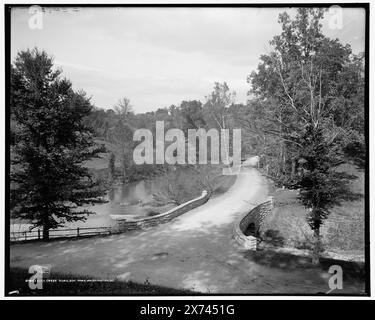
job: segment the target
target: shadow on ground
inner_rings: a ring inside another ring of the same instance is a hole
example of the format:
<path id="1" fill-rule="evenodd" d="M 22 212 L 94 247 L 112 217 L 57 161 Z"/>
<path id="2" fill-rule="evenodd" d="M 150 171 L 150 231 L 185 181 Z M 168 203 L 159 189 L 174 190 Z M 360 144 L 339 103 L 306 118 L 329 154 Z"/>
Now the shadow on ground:
<path id="1" fill-rule="evenodd" d="M 33 264 L 46 265 L 51 267 L 52 272 L 104 279 L 110 279 L 193 291 L 197 293 L 214 294 L 313 294 L 329 291 L 328 280 L 330 275 L 325 268 L 319 269 L 310 267 L 307 262 L 288 255 L 278 255 L 268 252 L 243 252 L 233 239 L 233 224 L 246 210 L 266 199 L 268 185 L 256 170 L 250 170 L 238 177 L 234 186 L 222 196 L 177 218 L 172 222 L 149 229 L 104 237 L 53 241 L 48 243 L 39 242 L 10 245 L 10 263 L 12 267 L 28 269 Z M 345 285 L 345 293 L 360 294 L 364 291 L 364 281 L 354 280 Z"/>
<path id="2" fill-rule="evenodd" d="M 329 291 L 328 280 L 333 274 L 329 274 L 329 268 L 334 265 L 342 266 L 343 274 L 343 290 L 336 290 L 333 294 L 364 294 L 366 276 L 364 263 L 345 261 L 325 258 L 321 258 L 319 265 L 313 265 L 311 257 L 305 256 L 299 256 L 287 253 L 276 252 L 271 250 L 264 250 L 260 251 L 248 251 L 243 254 L 244 258 L 257 264 L 263 266 L 267 269 L 274 269 L 273 276 L 277 278 L 277 274 L 289 273 L 293 275 L 293 283 L 301 283 L 300 291 L 295 293 L 301 293 L 305 284 L 313 285 L 318 290 L 314 293 L 324 293 Z"/>

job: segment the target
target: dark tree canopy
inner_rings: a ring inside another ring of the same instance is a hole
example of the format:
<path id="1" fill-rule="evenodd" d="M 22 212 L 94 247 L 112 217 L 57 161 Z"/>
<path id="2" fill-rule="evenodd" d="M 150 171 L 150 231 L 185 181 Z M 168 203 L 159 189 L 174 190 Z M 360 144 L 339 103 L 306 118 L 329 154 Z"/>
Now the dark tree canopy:
<path id="1" fill-rule="evenodd" d="M 94 143 L 91 129 L 83 124 L 82 119 L 92 111 L 92 105 L 83 92 L 75 92 L 69 80 L 60 77 L 61 71 L 53 69 L 53 59 L 44 52 L 34 49 L 20 52 L 11 68 L 11 93 L 12 145 L 12 152 L 13 156 L 11 169 L 13 216 L 28 220 L 36 227 L 43 227 L 44 237 L 48 239 L 48 230 L 62 225 L 68 221 L 84 220 L 90 211 L 76 208 L 86 204 L 95 203 L 103 201 L 101 197 L 104 193 L 98 181 L 94 181 L 86 168 L 82 166 L 83 162 L 97 156 L 104 149 Z"/>

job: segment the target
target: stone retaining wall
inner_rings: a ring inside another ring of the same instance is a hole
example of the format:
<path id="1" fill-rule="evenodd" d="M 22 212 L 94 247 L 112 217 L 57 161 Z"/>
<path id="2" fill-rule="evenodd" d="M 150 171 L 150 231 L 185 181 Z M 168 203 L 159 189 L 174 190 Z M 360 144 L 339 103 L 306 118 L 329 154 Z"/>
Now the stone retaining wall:
<path id="1" fill-rule="evenodd" d="M 261 225 L 266 216 L 270 213 L 273 207 L 273 197 L 268 197 L 270 198 L 266 202 L 262 203 L 255 207 L 243 216 L 235 223 L 234 232 L 234 237 L 237 243 L 246 249 L 252 250 L 256 250 L 258 241 L 257 236 Z M 249 227 L 251 227 L 251 234 L 249 234 Z"/>
<path id="2" fill-rule="evenodd" d="M 163 213 L 149 217 L 141 218 L 134 218 L 134 219 L 124 216 L 113 216 L 115 221 L 117 221 L 118 227 L 117 227 L 119 232 L 124 232 L 132 230 L 148 228 L 159 224 L 168 222 L 173 219 L 197 207 L 202 205 L 208 201 L 210 195 L 207 191 L 203 191 L 201 196 L 197 198 L 193 199 L 174 208 L 164 213 Z"/>

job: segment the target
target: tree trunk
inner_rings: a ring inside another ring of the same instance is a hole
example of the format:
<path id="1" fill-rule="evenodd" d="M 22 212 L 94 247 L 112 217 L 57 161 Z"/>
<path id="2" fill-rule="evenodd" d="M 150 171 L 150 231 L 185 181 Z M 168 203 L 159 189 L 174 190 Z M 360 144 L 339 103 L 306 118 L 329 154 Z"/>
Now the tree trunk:
<path id="1" fill-rule="evenodd" d="M 126 177 L 126 156 L 124 148 L 122 151 L 122 173 L 123 183 L 125 183 Z"/>
<path id="2" fill-rule="evenodd" d="M 315 265 L 319 264 L 320 246 L 320 229 L 319 227 L 315 229 L 314 230 L 314 245 L 312 257 L 312 263 Z"/>
<path id="3" fill-rule="evenodd" d="M 111 153 L 109 159 L 109 166 L 108 164 L 109 170 L 109 179 L 112 183 L 115 179 L 115 157 L 114 153 Z"/>
<path id="4" fill-rule="evenodd" d="M 43 211 L 44 211 L 42 215 L 42 223 L 43 229 L 42 236 L 43 240 L 48 241 L 49 239 L 49 231 L 50 227 L 49 214 L 49 210 L 48 206 L 45 207 Z"/>
<path id="5" fill-rule="evenodd" d="M 294 159 L 292 159 L 292 169 L 291 174 L 293 179 L 295 178 L 296 168 L 296 160 Z"/>
<path id="6" fill-rule="evenodd" d="M 47 240 L 45 241 L 49 240 L 49 227 L 45 225 L 43 227 L 43 240 Z"/>

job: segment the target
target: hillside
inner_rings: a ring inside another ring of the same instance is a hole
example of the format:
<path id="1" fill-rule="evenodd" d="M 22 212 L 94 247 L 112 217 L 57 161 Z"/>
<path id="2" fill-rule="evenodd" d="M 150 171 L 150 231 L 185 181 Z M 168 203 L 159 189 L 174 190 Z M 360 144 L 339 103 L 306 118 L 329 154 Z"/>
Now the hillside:
<path id="1" fill-rule="evenodd" d="M 104 144 L 105 148 L 107 149 L 107 153 L 102 153 L 100 154 L 100 158 L 95 158 L 85 162 L 84 166 L 90 169 L 95 169 L 99 170 L 108 168 L 109 158 L 111 151 L 115 154 L 116 158 L 115 167 L 120 167 L 121 166 L 120 161 L 121 157 L 118 149 L 115 145 L 109 142 L 102 139 L 95 139 L 95 142 L 99 144 Z"/>
<path id="2" fill-rule="evenodd" d="M 322 244 L 323 250 L 347 256 L 358 257 L 363 258 L 365 246 L 364 237 L 365 215 L 364 217 L 365 207 L 364 191 L 365 181 L 365 172 L 353 164 L 347 163 L 339 166 L 336 170 L 353 176 L 353 180 L 350 181 L 350 188 L 352 192 L 358 194 L 358 199 L 350 201 L 343 201 L 339 206 L 335 206 L 321 228 Z M 305 219 L 308 210 L 299 202 L 297 190 L 277 189 L 274 193 L 275 203 L 276 207 L 272 214 L 264 222 L 261 231 L 264 244 L 271 245 L 278 247 L 291 247 L 299 249 L 311 249 L 313 241 L 313 234 Z"/>

